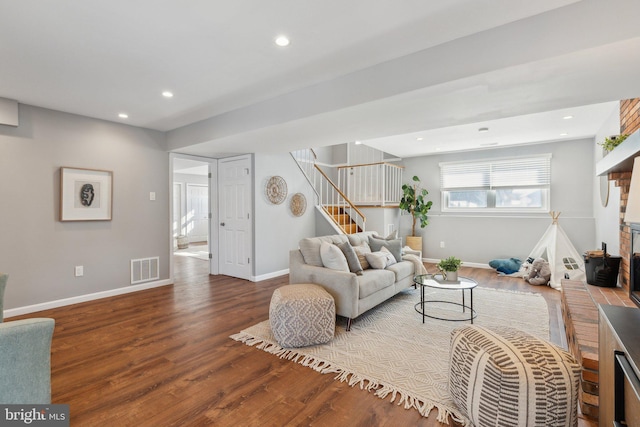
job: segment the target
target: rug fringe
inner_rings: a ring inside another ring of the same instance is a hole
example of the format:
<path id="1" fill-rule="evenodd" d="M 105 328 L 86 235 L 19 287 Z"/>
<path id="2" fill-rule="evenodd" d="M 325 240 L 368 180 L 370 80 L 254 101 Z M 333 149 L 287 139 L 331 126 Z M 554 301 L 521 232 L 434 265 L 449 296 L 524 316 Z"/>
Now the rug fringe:
<path id="1" fill-rule="evenodd" d="M 235 340 L 285 359 L 301 364 L 323 374 L 330 373 L 337 373 L 334 379 L 347 383 L 350 387 L 359 386 L 362 390 L 374 391 L 374 395 L 384 400 L 390 395 L 390 404 L 398 398 L 397 406 L 403 405 L 405 409 L 415 409 L 424 417 L 428 417 L 433 408 L 438 411 L 437 421 L 449 425 L 449 418 L 465 427 L 473 426 L 468 419 L 458 416 L 448 408 L 433 402 L 425 402 L 401 390 L 395 388 L 361 376 L 327 361 L 308 355 L 299 352 L 294 349 L 288 349 L 269 342 L 261 338 L 257 338 L 245 332 L 241 332 L 230 336 L 231 339 Z"/>

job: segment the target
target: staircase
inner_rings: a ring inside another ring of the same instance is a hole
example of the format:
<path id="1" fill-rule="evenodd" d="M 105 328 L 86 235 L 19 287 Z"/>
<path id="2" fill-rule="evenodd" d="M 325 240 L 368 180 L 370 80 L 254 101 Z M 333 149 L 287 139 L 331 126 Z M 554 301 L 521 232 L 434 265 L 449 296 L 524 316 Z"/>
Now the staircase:
<path id="1" fill-rule="evenodd" d="M 311 149 L 304 149 L 295 151 L 290 153 L 296 162 L 316 194 L 317 204 L 322 210 L 344 234 L 351 234 L 365 230 L 366 217 L 345 195 L 316 163 L 317 159 L 315 152 Z"/>
<path id="2" fill-rule="evenodd" d="M 348 214 L 344 213 L 344 209 L 338 206 L 323 206 L 323 209 L 333 220 L 341 229 L 345 234 L 352 234 L 363 231 L 358 225 Z"/>

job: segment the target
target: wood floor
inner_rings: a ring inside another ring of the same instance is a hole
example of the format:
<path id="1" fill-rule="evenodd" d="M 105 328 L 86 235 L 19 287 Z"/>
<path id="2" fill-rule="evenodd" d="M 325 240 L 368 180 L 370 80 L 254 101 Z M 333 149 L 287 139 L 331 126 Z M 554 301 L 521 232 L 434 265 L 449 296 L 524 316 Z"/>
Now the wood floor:
<path id="1" fill-rule="evenodd" d="M 20 317 L 53 317 L 56 321 L 52 350 L 52 401 L 70 405 L 71 426 L 333 426 L 442 426 L 435 419 L 435 410 L 429 418 L 422 418 L 417 411 L 405 409 L 364 391 L 334 380 L 331 374 L 324 375 L 230 339 L 230 335 L 267 318 L 270 298 L 274 289 L 288 283 L 288 275 L 257 283 L 221 276 L 208 276 L 206 261 L 187 257 L 175 257 L 176 284 L 130 294 L 45 311 Z M 475 278 L 481 286 L 541 293 L 549 305 L 551 341 L 562 344 L 562 326 L 558 314 L 560 293 L 550 288 L 529 286 L 521 279 L 499 277 L 491 270 L 463 268 L 460 274 Z"/>

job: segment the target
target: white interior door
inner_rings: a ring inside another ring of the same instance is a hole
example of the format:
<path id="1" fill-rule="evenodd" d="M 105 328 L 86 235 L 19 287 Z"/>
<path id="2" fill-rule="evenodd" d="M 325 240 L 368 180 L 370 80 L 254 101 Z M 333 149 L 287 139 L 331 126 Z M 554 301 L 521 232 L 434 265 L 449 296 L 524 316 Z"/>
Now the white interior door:
<path id="1" fill-rule="evenodd" d="M 251 200 L 251 164 L 249 155 L 219 160 L 218 169 L 219 199 L 219 239 L 220 249 L 219 253 L 220 259 L 219 265 L 221 274 L 250 280 L 251 276 L 252 223 L 251 214 L 252 209 Z"/>
<path id="2" fill-rule="evenodd" d="M 208 186 L 196 184 L 187 184 L 187 210 L 188 232 L 189 242 L 208 242 L 209 210 L 209 205 Z"/>

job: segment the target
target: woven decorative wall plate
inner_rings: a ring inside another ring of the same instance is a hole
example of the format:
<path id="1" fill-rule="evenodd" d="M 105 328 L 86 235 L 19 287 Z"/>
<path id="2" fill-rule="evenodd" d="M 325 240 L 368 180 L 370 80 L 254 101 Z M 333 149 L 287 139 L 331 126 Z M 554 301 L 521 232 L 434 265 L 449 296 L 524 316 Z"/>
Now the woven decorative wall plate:
<path id="1" fill-rule="evenodd" d="M 266 185 L 266 195 L 270 202 L 274 204 L 281 204 L 285 199 L 287 195 L 287 185 L 285 181 L 282 177 L 278 176 L 272 176 L 268 181 Z"/>
<path id="2" fill-rule="evenodd" d="M 306 210 L 307 203 L 305 195 L 301 193 L 297 193 L 292 196 L 290 204 L 290 208 L 293 215 L 298 217 L 303 215 Z"/>

